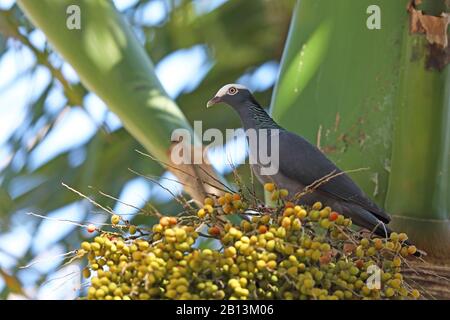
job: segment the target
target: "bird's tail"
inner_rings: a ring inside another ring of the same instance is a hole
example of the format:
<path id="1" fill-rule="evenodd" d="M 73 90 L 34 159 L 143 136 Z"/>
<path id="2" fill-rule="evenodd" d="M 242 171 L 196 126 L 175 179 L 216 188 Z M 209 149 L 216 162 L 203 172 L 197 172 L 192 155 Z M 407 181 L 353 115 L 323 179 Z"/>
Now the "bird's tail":
<path id="1" fill-rule="evenodd" d="M 389 238 L 393 231 L 386 224 L 381 221 L 374 215 L 366 210 L 356 206 L 348 207 L 352 210 L 346 213 L 351 217 L 355 224 L 366 229 L 370 231 L 374 234 L 382 238 Z M 426 255 L 423 251 L 418 250 L 413 254 L 418 257 Z M 413 244 L 409 241 L 407 239 L 404 243 L 409 246 Z"/>
<path id="2" fill-rule="evenodd" d="M 391 234 L 393 231 L 384 223 L 380 221 L 379 222 L 376 226 L 372 232 L 377 235 L 383 238 L 389 238 Z M 416 251 L 413 255 L 417 257 L 422 257 L 420 256 L 426 255 L 426 253 L 420 250 L 416 250 Z M 408 239 L 403 242 L 403 243 L 409 246 L 413 245 Z"/>

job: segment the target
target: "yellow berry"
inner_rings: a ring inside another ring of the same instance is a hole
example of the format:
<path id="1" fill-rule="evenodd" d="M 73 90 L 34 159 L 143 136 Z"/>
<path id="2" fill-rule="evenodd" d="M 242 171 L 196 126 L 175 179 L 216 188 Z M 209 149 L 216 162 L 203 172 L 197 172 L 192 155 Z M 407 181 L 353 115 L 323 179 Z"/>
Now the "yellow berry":
<path id="1" fill-rule="evenodd" d="M 393 265 L 396 267 L 400 267 L 401 265 L 401 261 L 400 257 L 395 257 L 393 260 Z"/>
<path id="2" fill-rule="evenodd" d="M 289 191 L 286 189 L 280 189 L 279 192 L 279 194 L 281 198 L 285 198 L 289 195 Z"/>
<path id="3" fill-rule="evenodd" d="M 395 242 L 398 241 L 399 237 L 397 233 L 396 232 L 392 232 L 390 236 L 390 239 Z"/>
<path id="4" fill-rule="evenodd" d="M 214 210 L 215 209 L 211 206 L 213 205 L 206 204 L 206 206 L 205 204 L 203 208 L 207 213 L 212 214 Z"/>
<path id="5" fill-rule="evenodd" d="M 313 210 L 321 210 L 322 206 L 322 203 L 320 202 L 315 202 L 312 207 Z"/>
<path id="6" fill-rule="evenodd" d="M 398 236 L 399 241 L 403 241 L 402 242 L 407 240 L 408 238 L 408 236 L 404 233 L 400 233 Z"/>
<path id="7" fill-rule="evenodd" d="M 282 223 L 281 223 L 283 227 L 287 229 L 288 228 L 290 227 L 291 223 L 291 221 L 289 217 L 285 217 L 282 219 Z"/>
<path id="8" fill-rule="evenodd" d="M 268 192 L 273 192 L 275 189 L 275 185 L 272 183 L 267 183 L 264 185 L 264 189 Z"/>
<path id="9" fill-rule="evenodd" d="M 85 241 L 81 243 L 81 248 L 84 250 L 89 251 L 91 250 L 91 246 L 90 243 L 89 243 Z"/>
<path id="10" fill-rule="evenodd" d="M 295 210 L 294 209 L 289 207 L 290 208 L 286 208 L 283 213 L 283 216 L 288 217 L 294 214 L 295 212 Z"/>
<path id="11" fill-rule="evenodd" d="M 321 227 L 325 229 L 328 229 L 331 225 L 331 221 L 327 219 L 322 219 L 320 222 Z"/>
<path id="12" fill-rule="evenodd" d="M 411 246 L 409 246 L 407 250 L 408 254 L 412 255 L 416 253 L 417 251 L 416 247 L 413 245 Z"/>
<path id="13" fill-rule="evenodd" d="M 302 226 L 301 221 L 298 218 L 294 219 L 294 220 L 292 224 L 292 228 L 295 230 L 300 230 Z"/>
<path id="14" fill-rule="evenodd" d="M 91 273 L 89 269 L 90 268 L 84 268 L 83 271 L 83 276 L 84 278 L 88 278 L 90 277 Z"/>
<path id="15" fill-rule="evenodd" d="M 203 209 L 199 209 L 197 213 L 198 217 L 200 218 L 204 218 L 206 215 L 206 211 Z"/>
<path id="16" fill-rule="evenodd" d="M 120 221 L 120 216 L 116 215 L 112 215 L 111 218 L 111 222 L 113 225 L 117 225 Z"/>
<path id="17" fill-rule="evenodd" d="M 266 262 L 263 260 L 258 260 L 256 264 L 257 268 L 260 270 L 261 270 L 265 269 L 266 265 Z"/>
<path id="18" fill-rule="evenodd" d="M 392 288 L 397 289 L 399 289 L 401 285 L 401 280 L 399 279 L 393 279 L 391 280 L 390 280 L 389 284 Z"/>
<path id="19" fill-rule="evenodd" d="M 388 298 L 394 296 L 395 292 L 392 288 L 387 288 L 385 291 L 386 298 L 387 296 Z"/>

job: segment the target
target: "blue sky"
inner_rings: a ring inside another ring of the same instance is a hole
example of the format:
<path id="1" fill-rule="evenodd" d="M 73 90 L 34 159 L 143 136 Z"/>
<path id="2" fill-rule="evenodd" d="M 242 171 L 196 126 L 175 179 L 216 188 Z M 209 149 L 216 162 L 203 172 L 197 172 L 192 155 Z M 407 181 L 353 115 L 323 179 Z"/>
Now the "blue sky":
<path id="1" fill-rule="evenodd" d="M 49 72 L 43 67 L 39 67 L 32 74 L 26 71 L 36 63 L 33 54 L 26 48 L 16 46 L 9 49 L 0 60 L 0 170 L 9 162 L 11 150 L 4 144 L 25 118 L 29 101 L 36 98 L 51 80 Z M 110 130 L 116 130 L 122 126 L 120 121 L 95 94 L 91 93 L 84 98 L 85 108 L 69 108 L 47 137 L 31 154 L 30 170 L 37 168 L 62 152 L 81 146 L 89 140 L 96 132 L 99 124 L 105 120 Z M 33 251 L 39 260 L 43 260 L 32 268 L 19 272 L 19 278 L 29 287 L 30 293 L 39 298 L 73 298 L 75 293 L 72 289 L 77 286 L 76 281 L 52 281 L 38 289 L 32 286 L 41 272 L 55 271 L 51 278 L 57 279 L 66 274 L 72 274 L 77 270 L 75 265 L 54 271 L 61 260 L 53 257 L 63 254 L 63 248 L 57 242 L 69 234 L 75 226 L 46 220 L 40 227 L 34 239 Z M 205 44 L 199 44 L 192 47 L 174 52 L 162 59 L 156 66 L 156 72 L 163 86 L 172 98 L 195 89 L 214 63 L 208 55 Z M 20 258 L 31 243 L 31 235 L 34 225 L 30 216 L 30 223 L 23 223 L 23 217 L 13 221 L 11 230 L 5 234 L 0 234 L 0 267 L 6 270 L 16 264 L 13 257 Z M 168 200 L 171 196 L 160 188 L 151 185 L 146 181 L 138 177 L 128 182 L 119 196 L 121 201 L 139 206 L 151 195 Z M 229 158 L 238 163 L 246 156 L 245 139 L 241 138 L 230 143 L 225 147 L 226 152 L 218 148 L 210 150 L 211 162 L 220 173 L 230 171 Z M 268 62 L 251 72 L 236 80 L 255 91 L 262 91 L 273 85 L 278 69 L 277 62 Z M 166 15 L 167 6 L 164 1 L 155 0 L 146 5 L 138 15 L 141 23 L 151 25 L 160 23 Z M 79 208 L 85 204 L 81 201 L 47 214 L 51 217 L 81 221 L 83 217 Z M 47 111 L 55 114 L 64 108 L 66 101 L 60 87 L 52 90 L 45 107 Z M 75 71 L 66 63 L 55 56 L 52 60 L 53 65 L 62 66 L 63 75 L 74 84 L 79 80 Z M 207 13 L 227 0 L 200 0 L 196 2 L 197 11 Z M 44 47 L 45 37 L 40 31 L 36 30 L 30 40 L 39 48 Z M 122 11 L 134 4 L 137 0 L 115 0 L 116 7 Z M 122 214 L 134 214 L 133 209 L 119 203 L 114 210 Z M 176 192 L 180 192 L 178 184 L 162 179 L 164 184 Z M 0 9 L 8 9 L 15 1 L 13 0 L 0 0 Z M 79 154 L 72 161 L 84 161 L 84 154 Z M 17 195 L 24 191 L 20 187 L 10 193 Z M 102 223 L 103 216 L 93 215 L 90 220 L 98 219 Z M 170 179 L 174 178 L 169 172 L 163 176 Z M 4 284 L 0 277 L 0 291 Z M 79 277 L 68 277 L 75 280 Z M 172 77 L 175 72 L 178 77 Z"/>

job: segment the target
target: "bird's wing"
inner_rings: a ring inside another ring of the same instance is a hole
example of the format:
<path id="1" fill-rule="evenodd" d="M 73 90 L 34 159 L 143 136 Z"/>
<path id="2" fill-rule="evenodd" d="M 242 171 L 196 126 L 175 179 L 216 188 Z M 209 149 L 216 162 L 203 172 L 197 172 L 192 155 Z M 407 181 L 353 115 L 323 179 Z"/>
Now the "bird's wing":
<path id="1" fill-rule="evenodd" d="M 284 175 L 298 181 L 304 185 L 309 185 L 333 172 L 336 174 L 343 172 L 333 164 L 320 150 L 303 138 L 293 133 L 281 129 L 280 134 L 280 143 L 279 147 L 280 155 L 280 172 Z M 347 174 L 343 173 L 322 184 L 318 188 L 321 192 L 326 193 L 332 196 L 358 205 L 372 213 L 383 222 L 387 223 L 391 220 L 390 216 L 381 209 L 366 196 L 362 191 L 351 179 Z"/>

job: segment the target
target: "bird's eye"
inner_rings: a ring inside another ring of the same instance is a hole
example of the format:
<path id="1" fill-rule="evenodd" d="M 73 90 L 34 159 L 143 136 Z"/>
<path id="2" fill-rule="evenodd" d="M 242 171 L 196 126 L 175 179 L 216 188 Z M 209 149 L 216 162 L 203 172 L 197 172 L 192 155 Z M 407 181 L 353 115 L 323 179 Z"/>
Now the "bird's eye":
<path id="1" fill-rule="evenodd" d="M 232 95 L 236 94 L 238 90 L 234 87 L 230 87 L 228 90 L 228 94 Z"/>

